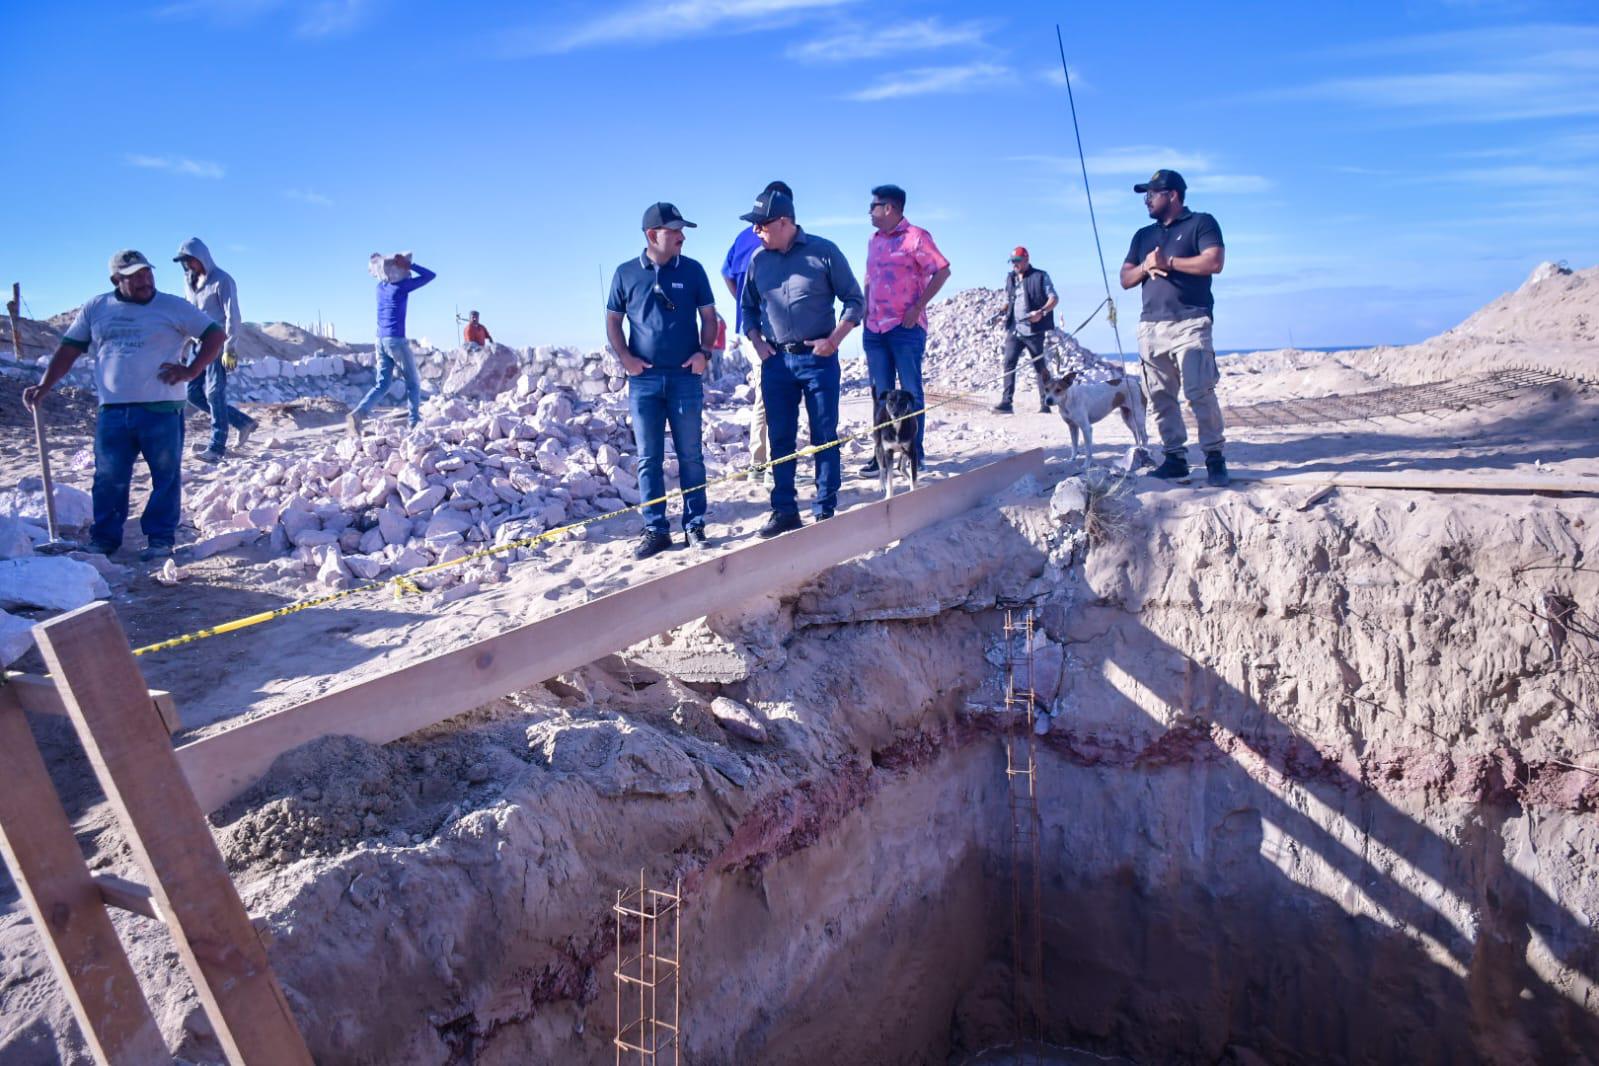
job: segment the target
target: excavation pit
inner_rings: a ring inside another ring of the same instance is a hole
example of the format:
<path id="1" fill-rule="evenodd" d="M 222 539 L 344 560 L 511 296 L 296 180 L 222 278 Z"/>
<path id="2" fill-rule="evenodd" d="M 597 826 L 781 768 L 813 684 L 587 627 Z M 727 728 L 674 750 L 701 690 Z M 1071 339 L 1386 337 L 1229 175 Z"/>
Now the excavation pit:
<path id="1" fill-rule="evenodd" d="M 1189 510 L 1152 501 L 1128 507 L 1119 541 L 1094 543 L 1050 513 L 1048 482 L 1025 480 L 998 503 L 832 569 L 790 591 L 716 615 L 386 747 L 333 737 L 284 756 L 260 785 L 215 816 L 217 836 L 317 1061 L 359 1063 L 612 1063 L 615 891 L 635 882 L 683 883 L 683 1061 L 701 1063 L 1000 1063 L 1021 1022 L 1052 1049 L 1017 1061 L 1252 1062 L 1581 1062 L 1595 1045 L 1595 781 L 1554 753 L 1591 732 L 1592 676 L 1558 669 L 1534 631 L 1506 607 L 1525 591 L 1510 576 L 1553 543 L 1571 563 L 1599 544 L 1560 501 L 1532 499 L 1447 521 L 1392 494 L 1331 501 L 1332 515 L 1306 516 L 1269 492 Z M 1029 603 L 1037 623 L 1031 687 L 1052 715 L 1034 744 L 1040 818 L 1039 904 L 1042 978 L 1016 981 L 1004 603 Z M 169 984 L 161 1015 L 195 1062 L 216 1055 L 191 993 Z M 164 948 L 151 938 L 132 940 L 136 965 L 155 971 Z M 1590 577 L 1573 568 L 1564 590 L 1591 603 Z"/>

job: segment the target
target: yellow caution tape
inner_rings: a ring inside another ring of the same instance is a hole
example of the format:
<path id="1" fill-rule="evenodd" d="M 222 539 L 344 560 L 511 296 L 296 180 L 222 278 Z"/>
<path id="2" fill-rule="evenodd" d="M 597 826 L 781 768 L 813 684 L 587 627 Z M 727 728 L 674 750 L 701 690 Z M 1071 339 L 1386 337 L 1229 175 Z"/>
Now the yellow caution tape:
<path id="1" fill-rule="evenodd" d="M 530 536 L 504 542 L 448 561 L 410 570 L 404 574 L 313 597 L 133 649 L 133 655 L 140 656 L 168 650 L 217 636 L 240 631 L 309 609 L 323 606 L 365 593 L 392 587 L 395 598 L 424 592 L 414 579 L 419 576 L 433 574 L 523 548 L 530 548 L 607 520 L 631 513 L 758 472 L 838 447 L 855 440 L 867 439 L 877 431 L 905 418 L 920 417 L 935 409 L 964 399 L 983 387 L 1003 377 L 1003 373 L 964 392 L 950 396 L 903 416 L 870 427 L 862 432 L 823 444 L 809 446 L 763 464 L 753 464 L 694 487 L 673 489 L 658 497 L 574 522 Z"/>

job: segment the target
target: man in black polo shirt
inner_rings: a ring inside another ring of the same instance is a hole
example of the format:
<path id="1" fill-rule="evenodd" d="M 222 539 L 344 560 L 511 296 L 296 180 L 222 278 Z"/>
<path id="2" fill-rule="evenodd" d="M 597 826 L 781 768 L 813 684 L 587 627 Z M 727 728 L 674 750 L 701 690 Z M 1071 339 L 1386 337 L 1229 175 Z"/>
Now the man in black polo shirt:
<path id="1" fill-rule="evenodd" d="M 628 376 L 630 409 L 639 456 L 638 477 L 646 524 L 634 557 L 646 559 L 672 546 L 663 496 L 666 490 L 663 468 L 666 426 L 670 425 L 684 496 L 684 527 L 687 545 L 703 548 L 710 546 L 705 531 L 706 501 L 701 422 L 703 402 L 702 380 L 717 330 L 714 296 L 702 265 L 681 255 L 685 227 L 693 227 L 671 203 L 655 203 L 643 215 L 646 250 L 616 268 L 607 302 L 606 333 Z M 624 337 L 622 322 L 629 322 L 629 335 Z"/>
<path id="2" fill-rule="evenodd" d="M 1225 442 L 1220 407 L 1214 391 L 1220 376 L 1213 346 L 1211 277 L 1224 269 L 1224 246 L 1219 226 L 1211 214 L 1191 212 L 1185 205 L 1186 184 L 1179 172 L 1157 169 L 1148 182 L 1135 185 L 1134 192 L 1142 193 L 1153 223 L 1136 232 L 1119 275 L 1124 289 L 1141 284 L 1143 307 L 1138 333 L 1144 382 L 1155 415 L 1166 458 L 1151 476 L 1168 479 L 1188 476 L 1187 436 L 1178 395 L 1186 396 L 1197 425 L 1200 445 L 1205 454 L 1209 485 L 1223 488 L 1230 481 L 1222 450 Z"/>
<path id="3" fill-rule="evenodd" d="M 836 353 L 841 342 L 864 317 L 864 295 L 844 255 L 832 241 L 806 233 L 796 224 L 792 199 L 780 190 L 765 191 L 741 218 L 751 224 L 762 245 L 752 257 L 740 297 L 743 325 L 761 361 L 761 381 L 774 461 L 792 454 L 796 448 L 800 404 L 806 409 L 812 447 L 836 442 L 841 377 Z M 758 535 L 769 538 L 801 526 L 795 487 L 795 459 L 773 466 L 772 513 Z M 811 508 L 814 521 L 834 516 L 841 479 L 841 460 L 837 446 L 815 453 L 816 496 Z M 835 300 L 843 305 L 842 315 L 835 320 Z"/>

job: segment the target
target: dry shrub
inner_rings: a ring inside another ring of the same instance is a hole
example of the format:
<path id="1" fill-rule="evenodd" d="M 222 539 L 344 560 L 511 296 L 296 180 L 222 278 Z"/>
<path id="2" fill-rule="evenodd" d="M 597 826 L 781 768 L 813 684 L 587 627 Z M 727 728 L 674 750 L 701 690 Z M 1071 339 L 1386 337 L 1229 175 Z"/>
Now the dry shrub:
<path id="1" fill-rule="evenodd" d="M 1132 527 L 1135 502 L 1130 484 L 1131 475 L 1127 471 L 1105 468 L 1088 468 L 1081 476 L 1086 492 L 1086 506 L 1084 512 L 1083 527 L 1091 545 L 1110 543 L 1125 539 Z"/>

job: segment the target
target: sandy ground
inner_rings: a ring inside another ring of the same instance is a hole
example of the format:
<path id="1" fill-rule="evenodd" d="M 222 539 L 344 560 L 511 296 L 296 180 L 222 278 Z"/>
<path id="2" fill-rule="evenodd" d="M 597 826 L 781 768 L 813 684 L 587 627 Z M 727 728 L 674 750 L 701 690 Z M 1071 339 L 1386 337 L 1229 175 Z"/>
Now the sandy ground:
<path id="1" fill-rule="evenodd" d="M 422 598 L 371 594 L 141 659 L 150 684 L 175 693 L 187 736 L 198 735 L 542 617 L 618 588 L 699 562 L 704 553 L 670 552 L 640 564 L 630 557 L 637 519 L 624 517 L 594 528 L 586 539 L 554 544 L 539 559 L 514 564 L 504 582 L 438 609 Z M 1346 422 L 1231 429 L 1227 451 L 1237 483 L 1227 490 L 1136 477 L 1130 484 L 1146 521 L 1227 510 L 1245 501 L 1257 511 L 1294 510 L 1311 494 L 1306 486 L 1271 486 L 1275 473 L 1416 470 L 1470 473 L 1510 471 L 1592 478 L 1599 489 L 1599 389 L 1571 379 L 1495 398 L 1483 405 Z M 166 588 L 125 550 L 126 571 L 112 580 L 115 605 L 132 642 L 137 646 L 289 602 L 309 593 L 304 583 L 274 577 L 264 546 L 186 566 L 188 580 Z M 1031 385 L 1023 385 L 1013 417 L 991 413 L 992 395 L 964 397 L 940 407 L 928 419 L 929 478 L 948 477 L 1028 447 L 1051 449 L 1053 473 L 1066 474 L 1067 429 L 1055 415 L 1031 413 Z M 1329 357 L 1279 352 L 1230 360 L 1223 366 L 1222 403 L 1235 408 L 1288 397 L 1344 394 L 1415 381 L 1413 360 L 1392 348 Z M 120 866 L 126 862 L 86 768 L 60 723 L 36 724 L 62 793 L 98 864 Z M 221 467 L 190 466 L 191 485 L 231 476 L 229 467 L 319 445 L 341 430 L 331 406 L 312 404 L 272 408 L 258 444 Z M 1501 506 L 1502 497 L 1483 494 L 1409 494 L 1344 488 L 1339 521 L 1370 523 L 1401 499 L 1436 529 L 1479 518 Z M 1570 373 L 1599 374 L 1599 346 L 1565 342 L 1506 341 L 1498 336 L 1455 346 L 1457 365 L 1479 374 L 1499 363 L 1546 364 Z M 766 514 L 765 493 L 745 481 L 717 490 L 712 501 L 713 556 L 747 543 Z M 7 395 L 0 397 L 0 489 L 33 472 L 33 455 Z M 52 427 L 55 464 L 60 479 L 88 488 L 87 434 L 63 411 Z M 856 476 L 867 450 L 859 442 L 845 449 L 844 508 L 876 498 L 876 483 Z M 1099 426 L 1100 464 L 1117 462 L 1131 441 L 1119 423 Z M 867 396 L 846 395 L 842 421 L 862 424 L 869 416 Z M 1560 498 L 1561 510 L 1597 513 L 1593 496 Z M 0 882 L 0 905 L 17 907 L 13 888 Z M 802 508 L 812 488 L 804 466 L 799 484 Z M 1434 350 L 1419 346 L 1412 356 L 1436 358 Z M 39 670 L 36 654 L 18 665 Z M 143 543 L 134 531 L 127 547 Z"/>
<path id="2" fill-rule="evenodd" d="M 236 716 L 264 713 L 345 683 L 491 635 L 505 628 L 699 560 L 683 550 L 637 564 L 629 556 L 637 520 L 625 515 L 593 528 L 586 540 L 552 544 L 542 560 L 514 564 L 506 582 L 438 610 L 427 609 L 419 598 L 371 594 L 141 659 L 151 685 L 175 692 L 186 728 L 203 731 Z M 1599 477 L 1599 391 L 1576 383 L 1558 383 L 1475 409 L 1406 414 L 1362 421 L 1229 430 L 1228 457 L 1240 492 L 1274 491 L 1247 481 L 1281 472 L 1386 471 L 1532 472 Z M 126 571 L 112 582 L 117 610 L 135 647 L 285 604 L 312 593 L 302 581 L 274 577 L 265 544 L 185 566 L 189 580 L 167 588 L 126 548 L 117 558 Z M 1025 448 L 1044 446 L 1063 464 L 1070 439 L 1059 417 L 1034 411 L 1028 382 L 1011 417 L 992 413 L 992 396 L 974 395 L 946 403 L 929 416 L 927 478 L 947 477 Z M 1224 406 L 1236 407 L 1278 398 L 1365 390 L 1389 384 L 1378 373 L 1391 361 L 1382 350 L 1327 358 L 1291 352 L 1229 359 L 1220 391 Z M 193 487 L 229 476 L 230 465 L 296 453 L 334 438 L 342 429 L 331 403 L 268 406 L 260 444 L 214 468 L 192 462 L 185 475 Z M 744 481 L 719 488 L 711 512 L 715 551 L 727 551 L 750 539 L 767 513 L 764 493 Z M 87 489 L 92 468 L 89 439 L 61 417 L 51 434 L 58 478 Z M 33 472 L 33 444 L 8 426 L 0 435 L 0 486 Z M 846 447 L 843 508 L 876 498 L 876 481 L 856 476 L 868 452 L 859 442 Z M 1201 480 L 1171 486 L 1143 476 L 1134 482 L 1140 496 L 1177 501 L 1214 495 Z M 1097 463 L 1119 464 L 1132 440 L 1113 418 L 1097 426 Z M 860 424 L 870 418 L 869 399 L 859 393 L 845 396 L 840 420 Z M 801 507 L 810 490 L 808 465 L 800 469 Z M 141 544 L 135 520 L 130 522 L 128 549 Z M 191 439 L 206 429 L 203 418 L 189 421 Z M 34 652 L 18 668 L 40 669 Z M 1461 506 L 1477 506 L 1481 498 L 1460 496 Z M 1521 354 L 1536 363 L 1537 350 Z"/>

